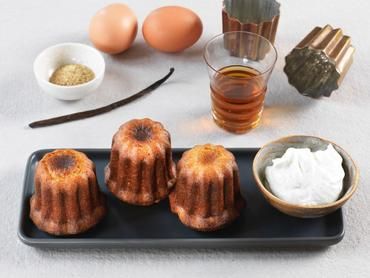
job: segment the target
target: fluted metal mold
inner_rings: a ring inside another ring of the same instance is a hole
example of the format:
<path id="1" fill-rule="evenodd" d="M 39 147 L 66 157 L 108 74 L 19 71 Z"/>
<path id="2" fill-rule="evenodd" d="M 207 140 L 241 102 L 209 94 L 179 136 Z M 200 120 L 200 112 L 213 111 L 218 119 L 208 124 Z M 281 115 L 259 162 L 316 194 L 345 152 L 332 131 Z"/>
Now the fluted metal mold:
<path id="1" fill-rule="evenodd" d="M 314 98 L 318 98 L 322 96 L 329 97 L 334 90 L 338 89 L 349 69 L 353 61 L 353 56 L 355 49 L 351 43 L 351 38 L 343 34 L 343 31 L 339 28 L 335 29 L 329 25 L 322 27 L 316 27 L 289 53 L 286 57 L 286 63 L 284 70 L 288 77 L 289 83 L 295 87 L 303 95 Z"/>
<path id="2" fill-rule="evenodd" d="M 223 25 L 223 32 L 236 31 L 246 31 L 256 33 L 268 39 L 272 43 L 274 43 L 275 39 L 280 16 L 280 4 L 274 0 L 224 0 L 223 3 L 222 17 Z"/>

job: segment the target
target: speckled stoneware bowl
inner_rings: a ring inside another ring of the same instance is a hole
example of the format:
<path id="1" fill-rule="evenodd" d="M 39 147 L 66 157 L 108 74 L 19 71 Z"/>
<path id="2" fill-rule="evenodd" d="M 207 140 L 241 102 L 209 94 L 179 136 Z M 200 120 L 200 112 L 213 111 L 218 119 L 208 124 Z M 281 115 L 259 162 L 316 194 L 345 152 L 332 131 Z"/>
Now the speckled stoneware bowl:
<path id="1" fill-rule="evenodd" d="M 348 200 L 349 200 L 357 188 L 359 179 L 359 172 L 352 158 L 340 147 L 334 143 L 321 138 L 310 136 L 288 136 L 269 143 L 261 148 L 256 155 L 253 162 L 253 173 L 258 187 L 267 201 L 277 209 L 286 214 L 297 217 L 304 218 L 312 218 L 324 216 L 340 208 Z M 345 176 L 343 182 L 343 191 L 337 201 L 324 205 L 298 205 L 289 203 L 280 199 L 271 193 L 270 189 L 265 177 L 265 171 L 266 167 L 272 165 L 272 159 L 281 157 L 289 147 L 302 148 L 310 148 L 312 151 L 325 150 L 330 142 L 337 152 L 342 156 L 343 160 L 342 166 L 345 172 Z"/>

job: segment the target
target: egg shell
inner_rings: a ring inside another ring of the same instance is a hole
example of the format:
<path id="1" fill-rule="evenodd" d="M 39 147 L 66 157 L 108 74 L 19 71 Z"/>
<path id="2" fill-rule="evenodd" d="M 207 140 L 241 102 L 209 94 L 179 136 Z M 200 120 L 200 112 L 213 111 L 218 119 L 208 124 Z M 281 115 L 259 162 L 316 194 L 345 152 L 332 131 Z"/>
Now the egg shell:
<path id="1" fill-rule="evenodd" d="M 182 51 L 196 43 L 202 34 L 203 28 L 201 20 L 198 15 L 189 9 L 178 6 L 165 6 L 152 11 L 146 18 L 143 24 L 142 31 L 145 41 L 152 47 L 160 51 L 173 53 Z"/>
<path id="2" fill-rule="evenodd" d="M 109 5 L 98 11 L 91 20 L 89 28 L 89 37 L 96 48 L 104 52 L 111 54 L 116 54 L 127 50 L 132 44 L 137 34 L 138 25 L 136 16 L 130 8 L 127 5 L 118 3 Z"/>

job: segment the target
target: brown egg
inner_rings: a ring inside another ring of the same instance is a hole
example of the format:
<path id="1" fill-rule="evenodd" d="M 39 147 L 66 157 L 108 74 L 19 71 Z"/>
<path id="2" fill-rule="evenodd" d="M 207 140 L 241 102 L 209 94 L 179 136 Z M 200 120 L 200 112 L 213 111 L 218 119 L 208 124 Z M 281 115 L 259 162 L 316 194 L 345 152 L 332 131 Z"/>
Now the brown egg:
<path id="1" fill-rule="evenodd" d="M 126 4 L 111 4 L 98 11 L 91 20 L 89 30 L 89 35 L 92 42 L 96 48 L 106 53 L 115 54 L 125 51 L 131 46 L 136 36 L 138 26 L 136 17 L 132 10 Z"/>
<path id="2" fill-rule="evenodd" d="M 199 16 L 189 9 L 178 6 L 166 6 L 155 10 L 148 15 L 143 24 L 142 30 L 145 41 L 152 47 L 163 52 L 179 52 L 193 45 L 201 36 L 203 27 Z"/>

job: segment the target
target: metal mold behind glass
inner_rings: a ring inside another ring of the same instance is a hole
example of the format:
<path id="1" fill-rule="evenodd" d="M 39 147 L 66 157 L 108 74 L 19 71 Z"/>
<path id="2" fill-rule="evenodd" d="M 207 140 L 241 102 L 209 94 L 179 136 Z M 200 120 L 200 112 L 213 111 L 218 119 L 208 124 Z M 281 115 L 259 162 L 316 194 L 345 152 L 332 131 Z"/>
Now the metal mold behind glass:
<path id="1" fill-rule="evenodd" d="M 272 43 L 274 43 L 280 15 L 280 4 L 274 0 L 224 0 L 223 3 L 222 17 L 223 23 L 223 32 L 236 31 L 246 31 L 256 33 L 268 39 Z"/>

